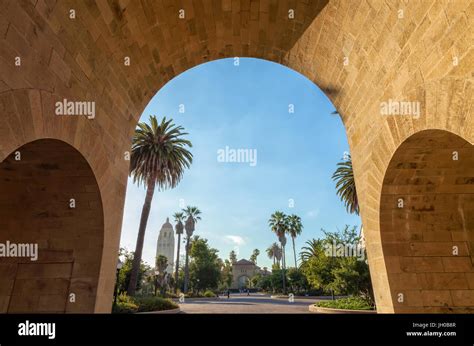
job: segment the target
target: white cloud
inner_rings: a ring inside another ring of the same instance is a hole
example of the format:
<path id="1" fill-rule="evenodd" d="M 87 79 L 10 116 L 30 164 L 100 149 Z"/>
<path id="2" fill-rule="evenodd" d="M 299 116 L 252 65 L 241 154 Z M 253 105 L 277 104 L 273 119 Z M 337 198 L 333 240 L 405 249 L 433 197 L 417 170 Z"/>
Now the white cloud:
<path id="1" fill-rule="evenodd" d="M 241 236 L 231 235 L 227 235 L 224 237 L 227 243 L 233 244 L 237 246 L 240 246 L 245 245 L 246 242 L 245 241 Z"/>

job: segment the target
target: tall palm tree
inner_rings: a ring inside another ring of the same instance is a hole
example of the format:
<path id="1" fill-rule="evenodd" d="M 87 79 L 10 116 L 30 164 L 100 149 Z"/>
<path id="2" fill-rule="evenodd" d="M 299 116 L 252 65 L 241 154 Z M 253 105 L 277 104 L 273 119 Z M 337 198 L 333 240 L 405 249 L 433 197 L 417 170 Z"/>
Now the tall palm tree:
<path id="1" fill-rule="evenodd" d="M 184 223 L 183 225 L 184 219 L 185 217 L 183 212 L 176 212 L 173 216 L 176 223 L 175 228 L 176 234 L 178 235 L 177 254 L 176 262 L 175 277 L 175 291 L 177 292 L 178 287 L 179 271 L 180 250 L 181 238 L 181 234 L 183 234 L 184 228 Z"/>
<path id="2" fill-rule="evenodd" d="M 359 215 L 359 204 L 353 171 L 352 159 L 349 154 L 347 160 L 338 163 L 336 171 L 333 173 L 332 178 L 336 183 L 337 194 L 346 206 L 346 210 L 350 213 L 354 213 Z"/>
<path id="3" fill-rule="evenodd" d="M 294 256 L 295 268 L 297 268 L 297 262 L 295 246 L 295 238 L 302 233 L 303 226 L 300 217 L 294 214 L 293 214 L 288 217 L 288 228 L 287 230 L 292 239 L 292 241 Z"/>
<path id="4" fill-rule="evenodd" d="M 183 138 L 187 133 L 183 132 L 184 128 L 173 124 L 172 119 L 168 120 L 164 117 L 160 123 L 155 116 L 150 116 L 150 125 L 142 121 L 138 124 L 133 137 L 130 165 L 130 174 L 133 178 L 133 182 L 139 185 L 143 184 L 147 190 L 141 216 L 128 291 L 129 296 L 135 294 L 139 269 L 141 261 L 146 228 L 155 189 L 156 185 L 160 189 L 174 188 L 180 181 L 186 168 L 189 168 L 192 162 L 193 154 L 187 149 L 193 146 L 191 142 Z"/>
<path id="5" fill-rule="evenodd" d="M 282 259 L 282 251 L 280 246 L 276 242 L 271 246 L 273 246 L 276 262 L 278 265 L 279 268 L 280 266 L 280 262 Z"/>
<path id="6" fill-rule="evenodd" d="M 288 228 L 288 218 L 283 212 L 277 211 L 271 215 L 269 221 L 269 225 L 271 229 L 277 236 L 281 245 L 282 261 L 282 271 L 283 287 L 283 291 L 286 295 L 286 278 L 285 271 L 286 267 L 285 252 L 286 238 L 285 234 Z"/>
<path id="7" fill-rule="evenodd" d="M 260 250 L 258 249 L 254 249 L 252 254 L 250 258 L 250 261 L 254 263 L 255 263 L 256 266 L 257 264 L 257 259 L 260 254 Z"/>
<path id="8" fill-rule="evenodd" d="M 181 210 L 187 217 L 185 224 L 185 228 L 187 236 L 186 241 L 186 247 L 185 268 L 184 289 L 184 293 L 187 293 L 189 282 L 189 260 L 190 242 L 195 228 L 195 224 L 196 224 L 198 220 L 202 220 L 200 216 L 201 212 L 197 207 L 188 206 L 184 209 Z"/>
<path id="9" fill-rule="evenodd" d="M 201 221 L 201 217 L 200 215 L 202 214 L 198 207 L 194 206 L 188 206 L 184 209 L 182 209 L 182 212 L 188 217 L 192 217 L 194 221 L 194 223 L 197 223 L 200 219 Z"/>
<path id="10" fill-rule="evenodd" d="M 277 263 L 276 262 L 276 259 L 274 245 L 275 243 L 266 249 L 266 252 L 269 259 L 273 260 L 273 264 Z"/>

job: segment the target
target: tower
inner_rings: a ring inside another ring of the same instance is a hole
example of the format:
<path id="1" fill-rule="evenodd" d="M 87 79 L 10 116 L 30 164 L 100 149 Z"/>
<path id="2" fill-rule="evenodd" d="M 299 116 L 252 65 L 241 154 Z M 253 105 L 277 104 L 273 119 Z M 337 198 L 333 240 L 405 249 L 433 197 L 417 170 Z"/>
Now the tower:
<path id="1" fill-rule="evenodd" d="M 166 257 L 168 261 L 168 266 L 166 270 L 169 274 L 173 275 L 174 261 L 174 255 L 175 241 L 173 227 L 169 221 L 169 218 L 167 218 L 165 223 L 162 226 L 159 235 L 157 243 L 157 248 L 156 257 L 162 255 Z"/>

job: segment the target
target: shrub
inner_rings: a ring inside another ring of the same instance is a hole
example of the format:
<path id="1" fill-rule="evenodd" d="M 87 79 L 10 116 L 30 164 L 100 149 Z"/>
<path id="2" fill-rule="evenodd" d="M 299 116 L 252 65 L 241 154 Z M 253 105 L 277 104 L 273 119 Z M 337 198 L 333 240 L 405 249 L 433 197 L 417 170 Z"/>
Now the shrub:
<path id="1" fill-rule="evenodd" d="M 122 294 L 117 297 L 117 303 L 113 307 L 113 313 L 127 313 L 146 312 L 166 310 L 173 309 L 179 307 L 175 303 L 168 299 L 158 297 L 148 296 L 140 296 L 130 297 L 125 294 Z"/>
<path id="2" fill-rule="evenodd" d="M 175 303 L 168 299 L 157 297 L 140 297 L 135 299 L 135 303 L 138 305 L 138 312 L 148 312 L 155 311 L 168 310 L 173 309 L 179 307 Z"/>
<path id="3" fill-rule="evenodd" d="M 131 303 L 117 302 L 118 303 L 114 305 L 113 310 L 112 312 L 115 313 L 123 314 L 130 313 L 136 313 L 138 310 L 138 306 L 135 304 Z"/>
<path id="4" fill-rule="evenodd" d="M 207 297 L 209 298 L 216 297 L 216 294 L 212 291 L 208 290 L 204 292 L 203 297 Z"/>
<path id="5" fill-rule="evenodd" d="M 128 313 L 135 313 L 138 311 L 138 307 L 135 303 L 131 298 L 124 294 L 122 294 L 117 297 L 117 302 L 113 307 L 112 313 L 119 313 L 123 314 Z"/>
<path id="6" fill-rule="evenodd" d="M 322 307 L 339 309 L 358 310 L 373 310 L 373 307 L 367 303 L 365 299 L 359 296 L 353 296 L 351 297 L 343 298 L 334 300 L 326 301 L 321 301 L 316 303 L 315 306 Z"/>

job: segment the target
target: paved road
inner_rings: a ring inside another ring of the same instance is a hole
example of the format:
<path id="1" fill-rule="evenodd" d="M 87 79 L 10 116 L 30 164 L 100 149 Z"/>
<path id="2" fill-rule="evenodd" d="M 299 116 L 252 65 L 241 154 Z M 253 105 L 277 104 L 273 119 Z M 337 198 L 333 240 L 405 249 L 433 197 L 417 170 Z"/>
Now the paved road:
<path id="1" fill-rule="evenodd" d="M 291 304 L 288 300 L 280 299 L 272 299 L 269 295 L 257 294 L 245 295 L 231 294 L 230 298 L 222 297 L 214 300 L 194 298 L 196 299 L 188 299 L 183 303 L 179 305 L 183 313 L 309 313 L 308 306 L 319 299 L 301 299 L 295 298 Z"/>

